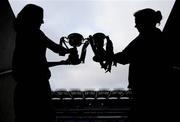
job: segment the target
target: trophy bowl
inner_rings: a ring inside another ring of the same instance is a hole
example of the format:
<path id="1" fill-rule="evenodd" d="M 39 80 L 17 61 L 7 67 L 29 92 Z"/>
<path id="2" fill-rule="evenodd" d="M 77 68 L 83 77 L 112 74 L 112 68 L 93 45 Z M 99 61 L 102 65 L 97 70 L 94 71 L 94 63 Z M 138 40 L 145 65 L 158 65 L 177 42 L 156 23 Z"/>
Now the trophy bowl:
<path id="1" fill-rule="evenodd" d="M 74 47 L 78 47 L 81 46 L 82 43 L 84 39 L 82 35 L 78 33 L 72 33 L 68 35 L 69 43 L 70 45 Z"/>
<path id="2" fill-rule="evenodd" d="M 104 44 L 104 42 L 106 35 L 102 33 L 98 32 L 100 33 L 95 33 L 93 36 L 95 46 L 100 49 L 101 48 L 103 48 Z"/>
<path id="3" fill-rule="evenodd" d="M 104 37 L 106 37 L 104 33 L 97 32 L 99 33 L 95 33 L 93 36 L 94 39 L 97 40 L 102 40 L 106 38 Z"/>

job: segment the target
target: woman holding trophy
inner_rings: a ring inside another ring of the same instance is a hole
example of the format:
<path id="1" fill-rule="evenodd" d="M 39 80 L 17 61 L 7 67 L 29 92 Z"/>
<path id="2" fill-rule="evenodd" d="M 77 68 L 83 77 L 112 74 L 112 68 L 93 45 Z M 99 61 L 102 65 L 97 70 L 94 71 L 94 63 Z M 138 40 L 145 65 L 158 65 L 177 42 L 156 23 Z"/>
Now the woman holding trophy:
<path id="1" fill-rule="evenodd" d="M 46 50 L 47 48 L 51 50 L 55 53 L 57 53 L 62 56 L 72 52 L 74 50 L 64 48 L 60 45 L 55 43 L 48 38 L 40 29 L 41 24 L 43 24 L 43 9 L 36 5 L 32 4 L 28 4 L 20 11 L 15 21 L 15 30 L 17 34 L 16 37 L 16 46 L 14 51 L 13 60 L 13 75 L 16 82 L 17 80 L 17 85 L 15 89 L 14 99 L 15 117 L 15 122 L 36 122 L 40 121 L 47 122 L 52 122 L 54 118 L 54 114 L 51 105 L 51 90 L 50 86 L 49 81 L 51 74 L 49 68 L 49 66 L 61 65 L 61 62 L 54 62 L 48 63 L 46 57 Z"/>

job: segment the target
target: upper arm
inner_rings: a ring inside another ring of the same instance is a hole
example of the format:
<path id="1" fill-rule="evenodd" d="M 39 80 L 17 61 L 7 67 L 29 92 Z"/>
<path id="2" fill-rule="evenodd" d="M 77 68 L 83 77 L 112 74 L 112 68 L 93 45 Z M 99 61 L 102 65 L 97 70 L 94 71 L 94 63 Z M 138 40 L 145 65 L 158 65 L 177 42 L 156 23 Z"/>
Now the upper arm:
<path id="1" fill-rule="evenodd" d="M 114 61 L 121 64 L 128 64 L 129 62 L 129 60 L 127 54 L 124 52 L 119 52 L 115 54 L 114 55 Z"/>
<path id="2" fill-rule="evenodd" d="M 41 39 L 44 45 L 51 50 L 56 53 L 59 53 L 61 55 L 65 55 L 67 53 L 67 49 L 63 47 L 58 44 L 57 44 L 50 39 L 42 32 L 41 37 Z"/>

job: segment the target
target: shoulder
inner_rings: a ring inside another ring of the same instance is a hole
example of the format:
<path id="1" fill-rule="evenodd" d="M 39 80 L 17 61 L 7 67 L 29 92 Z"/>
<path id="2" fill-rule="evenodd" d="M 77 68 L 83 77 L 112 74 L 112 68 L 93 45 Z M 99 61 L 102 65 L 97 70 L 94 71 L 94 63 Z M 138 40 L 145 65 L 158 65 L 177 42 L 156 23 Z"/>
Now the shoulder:
<path id="1" fill-rule="evenodd" d="M 42 31 L 39 29 L 35 30 L 32 31 L 34 32 L 32 32 L 36 39 L 37 38 L 41 40 L 45 40 L 47 38 L 43 31 Z"/>
<path id="2" fill-rule="evenodd" d="M 33 30 L 33 33 L 39 35 L 45 36 L 45 34 L 43 33 L 44 32 L 39 29 L 35 29 L 37 30 Z"/>

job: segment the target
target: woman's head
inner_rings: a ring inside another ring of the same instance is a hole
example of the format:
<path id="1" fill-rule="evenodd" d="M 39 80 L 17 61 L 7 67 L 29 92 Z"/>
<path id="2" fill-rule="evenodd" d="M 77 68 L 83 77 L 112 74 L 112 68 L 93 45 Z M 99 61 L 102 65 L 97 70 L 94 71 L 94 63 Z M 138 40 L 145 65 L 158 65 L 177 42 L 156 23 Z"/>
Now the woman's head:
<path id="1" fill-rule="evenodd" d="M 40 7 L 36 5 L 32 4 L 29 4 L 27 5 L 21 10 L 17 16 L 17 17 L 15 21 L 15 29 L 16 31 L 20 31 L 26 29 L 36 28 L 40 28 L 40 27 L 43 22 L 43 9 Z"/>
<path id="2" fill-rule="evenodd" d="M 136 23 L 135 27 L 139 30 L 138 31 L 142 32 L 140 31 L 145 31 L 147 29 L 156 27 L 156 24 L 160 24 L 161 19 L 162 21 L 162 16 L 160 11 L 156 11 L 152 9 L 148 8 L 144 9 L 138 11 L 134 14 L 135 20 L 135 25 Z"/>

